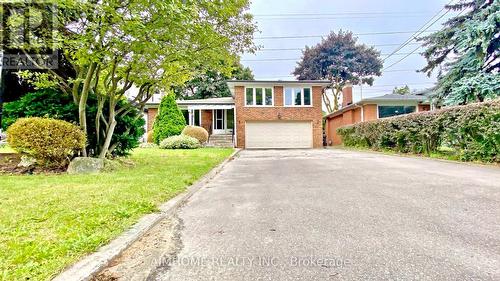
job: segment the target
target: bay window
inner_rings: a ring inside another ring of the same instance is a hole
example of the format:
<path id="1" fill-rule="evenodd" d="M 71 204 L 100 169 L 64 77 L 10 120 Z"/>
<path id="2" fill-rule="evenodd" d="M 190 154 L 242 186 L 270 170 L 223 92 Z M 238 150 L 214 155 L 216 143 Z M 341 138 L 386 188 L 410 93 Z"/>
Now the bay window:
<path id="1" fill-rule="evenodd" d="M 245 105 L 248 106 L 273 106 L 274 95 L 273 94 L 273 89 L 271 88 L 246 88 L 245 91 Z"/>
<path id="2" fill-rule="evenodd" d="M 287 106 L 311 106 L 312 104 L 312 96 L 311 88 L 285 88 L 284 101 L 284 105 Z"/>

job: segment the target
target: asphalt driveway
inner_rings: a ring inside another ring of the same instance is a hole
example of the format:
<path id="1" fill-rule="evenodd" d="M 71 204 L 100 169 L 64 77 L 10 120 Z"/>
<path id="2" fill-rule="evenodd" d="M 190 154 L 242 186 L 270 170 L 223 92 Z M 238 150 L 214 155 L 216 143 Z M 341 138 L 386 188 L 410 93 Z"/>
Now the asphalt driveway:
<path id="1" fill-rule="evenodd" d="M 247 150 L 241 152 L 238 158 L 228 164 L 212 182 L 193 196 L 179 212 L 178 252 L 167 258 L 149 279 L 164 280 L 377 280 L 385 279 L 400 280 L 500 280 L 500 169 L 496 168 L 423 159 L 338 150 Z"/>

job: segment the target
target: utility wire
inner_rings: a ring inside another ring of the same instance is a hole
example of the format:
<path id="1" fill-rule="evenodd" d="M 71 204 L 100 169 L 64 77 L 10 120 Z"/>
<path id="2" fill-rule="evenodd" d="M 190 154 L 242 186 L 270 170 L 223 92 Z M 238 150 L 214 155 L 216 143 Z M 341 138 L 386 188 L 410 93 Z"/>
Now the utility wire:
<path id="1" fill-rule="evenodd" d="M 274 51 L 281 51 L 298 50 L 302 50 L 305 48 L 265 48 L 257 50 L 257 52 Z M 399 43 L 394 43 L 390 44 L 376 44 L 372 45 L 370 44 L 366 44 L 367 46 L 371 47 L 375 47 L 394 46 L 398 46 L 401 44 Z M 411 45 L 420 45 L 420 43 L 416 42 L 412 42 L 408 44 Z"/>
<path id="2" fill-rule="evenodd" d="M 291 13 L 269 14 L 255 14 L 252 16 L 257 17 L 265 17 L 286 16 L 284 17 L 293 16 L 327 16 L 348 15 L 375 15 L 373 14 L 382 15 L 389 15 L 393 14 L 397 15 L 404 14 L 426 14 L 430 13 L 429 11 L 413 12 L 384 12 L 378 11 L 380 12 L 349 12 L 327 13 Z"/>
<path id="3" fill-rule="evenodd" d="M 451 4 L 454 0 L 450 0 L 447 5 L 443 6 L 443 8 L 437 12 L 434 16 L 424 23 L 425 24 L 421 27 L 414 33 L 405 41 L 388 56 L 383 60 L 384 62 L 393 55 L 409 44 L 412 41 L 423 33 L 428 29 L 431 27 L 438 21 L 450 12 L 450 10 L 448 10 L 443 14 L 440 17 L 439 14 L 446 9 L 446 6 Z M 434 18 L 439 17 L 436 19 Z M 391 67 L 393 66 L 392 64 Z"/>
<path id="4" fill-rule="evenodd" d="M 281 61 L 298 61 L 302 59 L 300 58 L 269 58 L 265 59 L 243 59 L 239 61 L 246 62 L 262 62 Z M 397 55 L 418 55 L 414 53 L 397 53 L 399 54 L 394 54 Z M 384 55 L 389 55 L 387 54 L 381 54 Z M 421 46 L 420 46 L 417 48 L 421 48 Z"/>
<path id="5" fill-rule="evenodd" d="M 379 19 L 384 18 L 385 20 L 388 16 L 373 16 L 365 15 L 363 16 L 326 16 L 304 17 L 266 17 L 257 19 L 257 21 L 272 20 L 312 20 L 333 19 Z M 403 18 L 401 17 L 408 18 L 414 18 L 423 17 L 426 15 L 423 14 L 419 15 L 393 15 L 389 17 L 392 18 Z"/>
<path id="6" fill-rule="evenodd" d="M 417 70 L 415 69 L 394 69 L 396 70 L 391 70 L 385 71 L 386 73 L 391 72 L 417 72 Z M 267 76 L 264 78 L 281 78 L 292 77 L 296 77 L 293 75 L 282 75 L 280 76 Z"/>
<path id="7" fill-rule="evenodd" d="M 320 38 L 328 36 L 326 35 L 298 35 L 296 36 L 272 36 L 256 37 L 253 39 L 290 39 L 309 38 Z M 389 32 L 381 32 L 361 33 L 354 33 L 353 35 L 357 36 L 374 35 L 386 35 L 401 34 L 405 34 L 414 33 L 417 31 L 393 31 Z M 434 32 L 438 30 L 431 30 L 429 31 L 425 31 L 428 32 Z"/>

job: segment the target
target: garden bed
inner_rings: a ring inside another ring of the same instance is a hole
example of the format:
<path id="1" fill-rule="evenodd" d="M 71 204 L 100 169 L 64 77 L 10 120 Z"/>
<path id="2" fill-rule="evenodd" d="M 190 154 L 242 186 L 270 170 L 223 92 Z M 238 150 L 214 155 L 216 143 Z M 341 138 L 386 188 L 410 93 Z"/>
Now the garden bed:
<path id="1" fill-rule="evenodd" d="M 58 174 L 66 172 L 66 166 L 56 167 L 30 166 L 32 167 L 17 167 L 21 160 L 21 155 L 17 153 L 0 153 L 0 174 L 26 175 L 31 174 Z"/>

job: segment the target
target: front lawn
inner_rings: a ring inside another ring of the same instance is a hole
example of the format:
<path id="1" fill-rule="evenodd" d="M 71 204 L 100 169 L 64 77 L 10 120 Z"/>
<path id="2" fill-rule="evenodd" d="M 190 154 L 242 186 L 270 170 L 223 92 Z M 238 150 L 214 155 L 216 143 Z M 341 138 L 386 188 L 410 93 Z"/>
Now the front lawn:
<path id="1" fill-rule="evenodd" d="M 36 175 L 32 176 L 0 175 L 0 280 L 46 280 L 53 277 L 71 263 L 75 262 L 86 254 L 94 251 L 111 240 L 133 224 L 143 215 L 157 210 L 157 206 L 175 196 L 230 155 L 233 149 L 204 148 L 195 150 L 136 149 L 130 158 L 136 165 L 122 168 L 114 172 L 92 175 Z"/>

